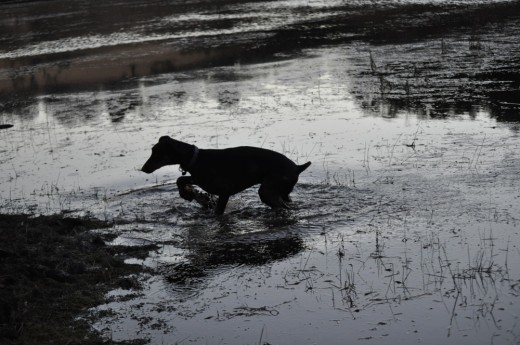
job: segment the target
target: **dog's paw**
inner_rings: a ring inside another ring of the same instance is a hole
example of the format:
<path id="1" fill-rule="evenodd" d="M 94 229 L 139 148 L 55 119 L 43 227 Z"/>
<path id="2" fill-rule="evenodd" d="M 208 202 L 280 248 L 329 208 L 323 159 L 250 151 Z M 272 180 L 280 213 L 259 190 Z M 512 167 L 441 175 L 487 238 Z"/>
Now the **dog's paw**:
<path id="1" fill-rule="evenodd" d="M 195 197 L 197 192 L 191 185 L 186 185 L 181 188 L 179 188 L 179 193 L 180 197 L 188 201 L 190 201 L 194 200 Z"/>
<path id="2" fill-rule="evenodd" d="M 203 192 L 197 191 L 197 189 L 194 193 L 194 198 L 196 202 L 206 209 L 214 209 L 216 206 L 217 201 L 216 197 L 210 194 Z"/>

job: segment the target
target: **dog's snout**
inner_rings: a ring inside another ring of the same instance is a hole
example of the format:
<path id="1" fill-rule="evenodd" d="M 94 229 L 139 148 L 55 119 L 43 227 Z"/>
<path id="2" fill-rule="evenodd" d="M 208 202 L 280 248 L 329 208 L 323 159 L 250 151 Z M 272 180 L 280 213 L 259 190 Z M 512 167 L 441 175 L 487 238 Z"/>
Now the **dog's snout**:
<path id="1" fill-rule="evenodd" d="M 153 172 L 155 170 L 151 169 L 151 168 L 149 164 L 145 163 L 141 169 L 142 172 L 149 174 Z"/>
<path id="2" fill-rule="evenodd" d="M 148 159 L 142 167 L 141 170 L 143 172 L 149 174 L 156 170 L 156 168 L 154 168 L 152 163 L 150 159 Z"/>

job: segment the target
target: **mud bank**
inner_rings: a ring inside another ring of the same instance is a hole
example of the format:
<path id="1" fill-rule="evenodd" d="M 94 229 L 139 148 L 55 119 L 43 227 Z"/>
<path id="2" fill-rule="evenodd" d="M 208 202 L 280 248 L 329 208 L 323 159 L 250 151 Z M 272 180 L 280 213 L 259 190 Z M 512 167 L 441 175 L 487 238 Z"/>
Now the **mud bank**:
<path id="1" fill-rule="evenodd" d="M 116 288 L 131 289 L 137 293 L 139 289 L 137 275 L 143 273 L 142 267 L 122 263 L 127 255 L 138 256 L 142 248 L 135 247 L 129 248 L 105 245 L 106 237 L 91 232 L 91 230 L 110 227 L 111 225 L 95 220 L 67 218 L 62 216 L 32 217 L 21 215 L 0 215 L 0 310 L 0 343 L 7 344 L 117 344 L 104 339 L 90 328 L 92 320 L 88 313 L 88 309 L 105 302 L 107 292 Z M 126 344 L 136 344 L 139 342 L 122 342 Z"/>

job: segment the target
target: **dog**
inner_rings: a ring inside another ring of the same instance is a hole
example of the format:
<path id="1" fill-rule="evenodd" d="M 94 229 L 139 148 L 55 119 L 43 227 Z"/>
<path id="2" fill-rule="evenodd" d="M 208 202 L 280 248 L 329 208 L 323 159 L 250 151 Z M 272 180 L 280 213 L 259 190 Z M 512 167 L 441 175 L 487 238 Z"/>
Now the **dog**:
<path id="1" fill-rule="evenodd" d="M 141 170 L 148 174 L 164 166 L 179 164 L 183 175 L 176 180 L 180 195 L 184 200 L 192 201 L 196 196 L 191 186 L 196 185 L 209 194 L 218 196 L 215 209 L 216 214 L 220 215 L 224 213 L 228 201 L 231 196 L 260 183 L 259 195 L 262 202 L 274 209 L 288 208 L 287 203 L 291 201 L 289 196 L 298 180 L 299 175 L 310 166 L 311 161 L 299 166 L 281 153 L 261 148 L 245 146 L 222 149 L 200 149 L 196 146 L 179 141 L 163 135 L 153 147 L 151 156 L 145 163 Z M 191 176 L 184 176 L 188 171 Z"/>

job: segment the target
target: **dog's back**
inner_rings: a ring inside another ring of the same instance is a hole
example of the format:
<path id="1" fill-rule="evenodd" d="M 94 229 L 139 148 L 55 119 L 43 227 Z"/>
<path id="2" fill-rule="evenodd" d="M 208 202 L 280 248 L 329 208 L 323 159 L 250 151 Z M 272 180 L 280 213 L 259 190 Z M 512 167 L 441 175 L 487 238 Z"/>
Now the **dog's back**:
<path id="1" fill-rule="evenodd" d="M 252 186 L 263 182 L 267 179 L 278 180 L 284 180 L 288 183 L 293 184 L 297 182 L 298 175 L 310 165 L 310 162 L 303 165 L 303 169 L 285 156 L 277 152 L 261 148 L 245 146 L 231 148 L 200 150 L 198 162 L 193 167 L 190 172 L 195 181 L 198 185 L 209 193 L 218 195 L 223 194 L 232 195 Z"/>

